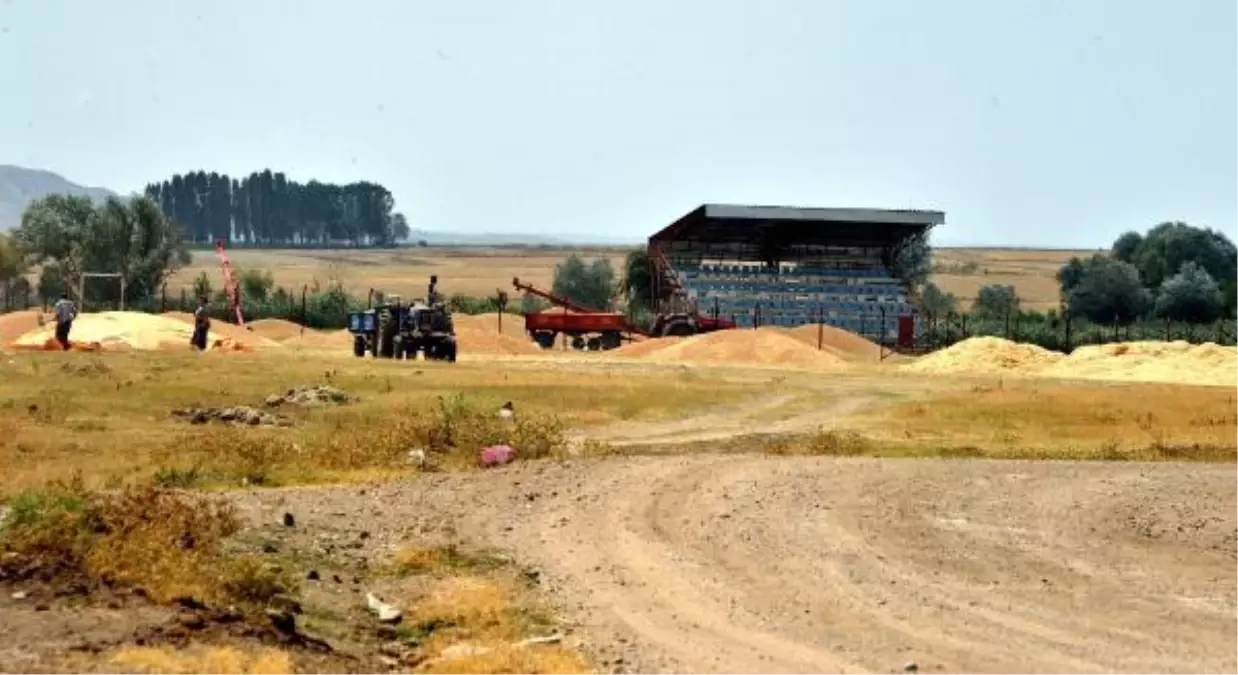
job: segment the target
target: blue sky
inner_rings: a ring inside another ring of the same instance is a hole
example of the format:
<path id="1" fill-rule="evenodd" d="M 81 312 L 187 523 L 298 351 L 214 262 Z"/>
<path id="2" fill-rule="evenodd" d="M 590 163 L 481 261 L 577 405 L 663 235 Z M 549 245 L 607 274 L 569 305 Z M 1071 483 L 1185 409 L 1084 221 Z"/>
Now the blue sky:
<path id="1" fill-rule="evenodd" d="M 528 232 L 567 237 L 580 232 L 638 240 L 702 202 L 943 209 L 948 214 L 937 243 L 1104 247 L 1119 233 L 1175 218 L 1233 233 L 1238 222 L 1236 4 L 1231 0 L 1143 1 L 690 0 L 617 2 L 220 0 L 204 3 L 145 0 L 0 0 L 0 162 L 49 169 L 78 182 L 128 192 L 172 173 L 200 168 L 238 174 L 270 166 L 300 180 L 374 180 L 389 187 L 414 227 L 477 232 Z"/>

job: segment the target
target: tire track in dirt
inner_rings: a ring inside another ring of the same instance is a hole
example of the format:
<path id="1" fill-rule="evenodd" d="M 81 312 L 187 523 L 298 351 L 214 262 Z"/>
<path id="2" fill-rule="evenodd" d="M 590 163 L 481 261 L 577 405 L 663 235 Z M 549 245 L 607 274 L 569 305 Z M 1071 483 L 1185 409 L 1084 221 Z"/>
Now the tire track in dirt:
<path id="1" fill-rule="evenodd" d="M 380 532 L 371 541 L 395 544 L 410 533 L 443 528 L 469 540 L 496 546 L 541 571 L 542 581 L 600 658 L 615 670 L 694 672 L 894 671 L 913 659 L 921 671 L 1022 672 L 1233 672 L 1236 662 L 1236 479 L 1231 465 L 802 458 L 716 455 L 613 458 L 608 460 L 518 464 L 482 474 L 448 475 L 368 488 L 364 499 L 354 487 L 249 494 L 249 506 L 271 519 L 283 508 L 308 510 L 307 528 L 325 513 L 351 511 L 362 498 L 368 515 L 357 527 Z"/>

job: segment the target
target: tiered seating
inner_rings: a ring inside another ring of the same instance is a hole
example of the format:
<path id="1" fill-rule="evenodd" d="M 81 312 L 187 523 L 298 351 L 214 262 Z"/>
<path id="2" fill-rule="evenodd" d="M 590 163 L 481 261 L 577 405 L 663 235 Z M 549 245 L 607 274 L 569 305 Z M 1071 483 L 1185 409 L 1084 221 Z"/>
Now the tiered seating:
<path id="1" fill-rule="evenodd" d="M 739 325 L 751 327 L 756 319 L 756 307 L 760 306 L 760 324 L 790 327 L 817 322 L 821 316 L 827 324 L 872 337 L 893 337 L 897 332 L 897 317 L 914 312 L 898 281 L 890 277 L 888 270 L 878 267 L 832 268 L 812 267 L 790 267 L 775 269 L 749 264 L 724 264 L 675 268 L 675 274 L 703 313 L 710 313 L 716 306 L 721 317 L 734 317 Z"/>

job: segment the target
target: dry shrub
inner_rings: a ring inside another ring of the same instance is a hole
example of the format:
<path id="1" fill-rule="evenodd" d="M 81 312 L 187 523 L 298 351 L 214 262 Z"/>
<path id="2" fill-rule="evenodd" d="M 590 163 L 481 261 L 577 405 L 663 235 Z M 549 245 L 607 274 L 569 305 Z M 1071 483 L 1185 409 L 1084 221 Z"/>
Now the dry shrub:
<path id="1" fill-rule="evenodd" d="M 104 496 L 82 490 L 79 484 L 57 485 L 45 491 L 20 495 L 11 501 L 12 506 L 0 535 L 5 550 L 16 555 L 8 561 L 14 567 L 50 580 L 58 576 L 81 577 L 93 582 L 143 589 L 156 602 L 166 602 L 183 595 L 207 602 L 263 602 L 291 585 L 248 557 L 226 559 L 221 552 L 223 542 L 241 527 L 230 505 L 223 502 L 149 486 Z"/>
<path id="2" fill-rule="evenodd" d="M 798 437 L 772 439 L 764 445 L 767 453 L 777 455 L 818 455 L 851 456 L 872 453 L 875 449 L 874 443 L 855 432 L 821 428 L 814 433 Z"/>
<path id="3" fill-rule="evenodd" d="M 448 456 L 458 464 L 476 464 L 478 452 L 485 447 L 497 444 L 507 444 L 514 448 L 521 459 L 534 459 L 557 456 L 564 452 L 566 445 L 563 423 L 556 417 L 525 413 L 519 413 L 513 420 L 498 417 L 496 409 L 481 407 L 462 396 L 439 397 L 437 408 L 431 414 L 412 416 L 415 438 L 418 443 L 432 452 Z"/>
<path id="4" fill-rule="evenodd" d="M 420 670 L 426 672 L 453 674 L 476 674 L 483 675 L 507 673 L 554 674 L 582 673 L 590 672 L 588 665 L 578 653 L 557 645 L 520 647 L 511 645 L 500 645 L 485 653 L 467 655 L 452 659 L 437 659 L 426 662 Z"/>
<path id="5" fill-rule="evenodd" d="M 472 553 L 461 550 L 454 543 L 441 546 L 423 547 L 410 547 L 402 549 L 395 554 L 395 567 L 400 573 L 423 574 L 457 572 L 462 570 L 479 571 L 493 570 L 502 566 L 505 561 L 495 556 L 482 553 Z"/>
<path id="6" fill-rule="evenodd" d="M 246 653 L 230 647 L 209 647 L 196 646 L 182 650 L 165 647 L 127 647 L 119 649 L 110 660 L 128 672 L 173 675 L 206 674 L 263 675 L 295 672 L 294 664 L 288 654 L 279 650 L 266 648 L 254 653 Z"/>

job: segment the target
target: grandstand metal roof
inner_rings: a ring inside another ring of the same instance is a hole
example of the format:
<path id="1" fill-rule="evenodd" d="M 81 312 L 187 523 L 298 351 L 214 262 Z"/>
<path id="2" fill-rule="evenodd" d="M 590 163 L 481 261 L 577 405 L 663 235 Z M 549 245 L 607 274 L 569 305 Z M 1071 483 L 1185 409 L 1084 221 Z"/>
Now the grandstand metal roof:
<path id="1" fill-rule="evenodd" d="M 809 208 L 715 204 L 703 204 L 651 236 L 650 241 L 690 240 L 720 242 L 745 242 L 760 238 L 772 238 L 789 243 L 810 243 L 884 246 L 944 222 L 945 215 L 942 211 L 845 208 Z"/>

